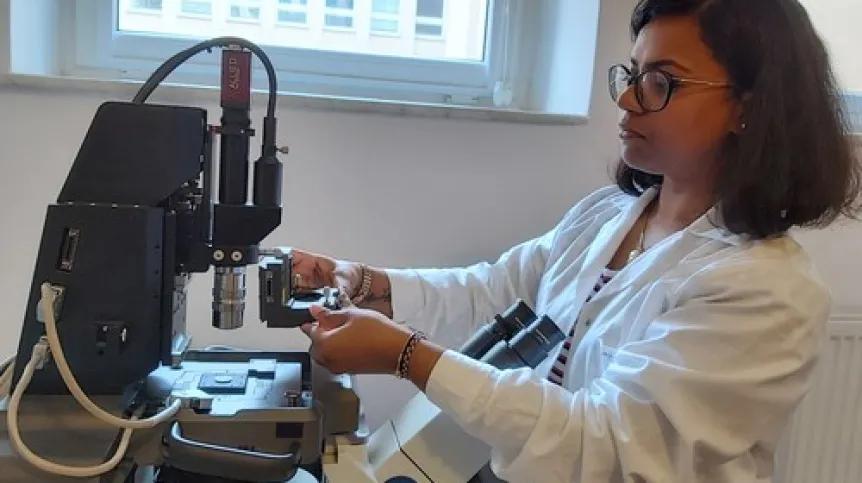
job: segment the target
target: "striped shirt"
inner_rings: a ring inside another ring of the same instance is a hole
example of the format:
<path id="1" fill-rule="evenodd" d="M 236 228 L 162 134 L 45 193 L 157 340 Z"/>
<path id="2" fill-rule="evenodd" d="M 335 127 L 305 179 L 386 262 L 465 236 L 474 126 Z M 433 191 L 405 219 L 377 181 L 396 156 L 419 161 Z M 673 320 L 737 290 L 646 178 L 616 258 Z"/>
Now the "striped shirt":
<path id="1" fill-rule="evenodd" d="M 563 344 L 563 346 L 548 376 L 550 381 L 558 385 L 562 385 L 565 371 L 565 367 L 571 352 L 571 349 L 575 328 L 573 327 L 569 335 Z M 599 279 L 593 288 L 585 303 L 590 301 L 613 277 L 617 272 L 606 267 L 600 275 Z"/>

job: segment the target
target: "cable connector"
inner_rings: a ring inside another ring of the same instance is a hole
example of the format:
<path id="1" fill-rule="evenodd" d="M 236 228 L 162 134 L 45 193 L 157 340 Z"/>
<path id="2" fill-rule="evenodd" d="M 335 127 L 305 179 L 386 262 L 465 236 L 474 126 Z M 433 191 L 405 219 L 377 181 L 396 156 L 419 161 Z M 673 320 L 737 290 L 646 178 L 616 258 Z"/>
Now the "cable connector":
<path id="1" fill-rule="evenodd" d="M 46 364 L 50 361 L 50 345 L 47 336 L 42 335 L 39 340 L 38 343 L 34 345 L 32 352 L 32 359 L 35 363 L 35 368 L 39 370 L 43 369 Z"/>
<path id="2" fill-rule="evenodd" d="M 208 411 L 212 409 L 212 404 L 215 398 L 211 395 L 200 390 L 195 389 L 173 392 L 168 399 L 168 404 L 172 405 L 178 403 L 184 408 L 191 409 L 197 411 Z"/>

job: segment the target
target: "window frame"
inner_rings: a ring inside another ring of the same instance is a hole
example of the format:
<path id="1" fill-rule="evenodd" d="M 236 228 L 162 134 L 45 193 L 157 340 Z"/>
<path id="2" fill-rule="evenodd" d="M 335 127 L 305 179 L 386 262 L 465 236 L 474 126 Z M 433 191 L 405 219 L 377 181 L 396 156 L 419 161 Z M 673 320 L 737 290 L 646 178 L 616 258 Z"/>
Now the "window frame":
<path id="1" fill-rule="evenodd" d="M 491 105 L 496 83 L 505 76 L 504 67 L 513 63 L 506 58 L 516 49 L 504 49 L 506 36 L 513 36 L 516 23 L 505 23 L 503 19 L 510 0 L 489 0 L 486 28 L 486 56 L 482 62 L 441 61 L 417 58 L 396 58 L 388 56 L 284 47 L 263 46 L 276 67 L 280 91 L 374 99 L 382 101 L 428 102 L 455 105 Z M 114 32 L 118 19 L 119 2 L 115 0 L 77 0 L 74 6 L 74 51 L 65 57 L 65 74 L 129 80 L 143 80 L 165 59 L 201 40 L 183 37 L 124 32 Z M 212 86 L 217 80 L 213 67 L 219 66 L 220 56 L 202 54 L 196 56 L 172 75 L 170 81 L 194 85 Z M 264 74 L 255 61 L 254 82 L 256 86 L 266 85 Z"/>

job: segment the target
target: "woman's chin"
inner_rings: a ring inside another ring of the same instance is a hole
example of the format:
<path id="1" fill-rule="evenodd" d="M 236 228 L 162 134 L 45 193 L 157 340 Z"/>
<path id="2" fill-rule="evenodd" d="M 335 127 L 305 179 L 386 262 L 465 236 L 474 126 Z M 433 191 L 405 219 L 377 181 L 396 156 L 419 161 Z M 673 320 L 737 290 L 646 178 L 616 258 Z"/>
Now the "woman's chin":
<path id="1" fill-rule="evenodd" d="M 623 162 L 629 167 L 646 173 L 659 175 L 661 171 L 652 157 L 648 155 L 642 147 L 637 146 L 636 143 L 623 143 L 620 154 Z"/>

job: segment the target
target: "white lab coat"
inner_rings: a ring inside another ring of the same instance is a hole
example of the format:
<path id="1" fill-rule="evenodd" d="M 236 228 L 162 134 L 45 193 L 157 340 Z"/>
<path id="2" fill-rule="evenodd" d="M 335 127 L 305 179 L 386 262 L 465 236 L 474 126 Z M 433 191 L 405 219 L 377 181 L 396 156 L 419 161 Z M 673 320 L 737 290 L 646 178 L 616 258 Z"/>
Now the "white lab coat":
<path id="1" fill-rule="evenodd" d="M 594 192 L 572 208 L 554 230 L 507 251 L 498 261 L 457 269 L 389 270 L 395 319 L 422 330 L 447 347 L 457 347 L 482 324 L 520 298 L 555 321 L 565 333 L 575 326 L 575 338 L 562 388 L 545 380 L 559 347 L 535 370 L 497 370 L 448 350 L 435 367 L 425 390 L 430 400 L 492 448 L 491 467 L 500 478 L 513 483 L 603 482 L 700 483 L 771 481 L 775 448 L 791 415 L 807 388 L 833 300 L 801 247 L 787 236 L 756 242 L 726 232 L 710 223 L 714 211 L 654 246 L 617 274 L 589 303 L 584 303 L 600 274 L 639 215 L 656 193 L 654 189 L 637 198 L 608 186 Z"/>

